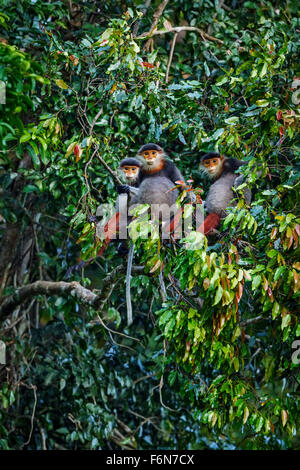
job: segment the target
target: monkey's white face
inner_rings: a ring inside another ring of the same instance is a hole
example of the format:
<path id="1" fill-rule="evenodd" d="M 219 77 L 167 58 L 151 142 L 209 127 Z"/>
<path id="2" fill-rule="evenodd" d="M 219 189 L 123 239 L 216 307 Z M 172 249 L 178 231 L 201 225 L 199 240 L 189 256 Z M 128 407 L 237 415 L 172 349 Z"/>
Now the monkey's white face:
<path id="1" fill-rule="evenodd" d="M 204 171 L 208 173 L 210 177 L 214 178 L 218 177 L 221 173 L 223 168 L 223 160 L 220 158 L 214 157 L 216 158 L 207 159 L 202 162 L 201 165 Z"/>
<path id="2" fill-rule="evenodd" d="M 139 172 L 139 168 L 140 167 L 127 165 L 122 167 L 122 170 L 127 181 L 127 182 L 131 183 L 136 181 L 138 177 Z"/>
<path id="3" fill-rule="evenodd" d="M 160 164 L 163 156 L 163 152 L 161 152 L 154 150 L 148 150 L 146 151 L 145 151 L 141 154 L 139 156 L 143 163 L 143 166 L 147 168 L 154 168 Z"/>
<path id="4" fill-rule="evenodd" d="M 152 165 L 159 159 L 158 156 L 159 152 L 155 150 L 148 150 L 143 152 L 143 157 L 145 161 L 146 161 L 148 165 Z"/>

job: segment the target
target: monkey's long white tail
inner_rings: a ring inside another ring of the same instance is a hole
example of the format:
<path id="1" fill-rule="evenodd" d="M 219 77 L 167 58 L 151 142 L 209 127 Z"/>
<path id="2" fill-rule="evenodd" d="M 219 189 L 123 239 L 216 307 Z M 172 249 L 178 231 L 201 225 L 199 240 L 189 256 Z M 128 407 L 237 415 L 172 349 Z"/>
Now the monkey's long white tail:
<path id="1" fill-rule="evenodd" d="M 163 302 L 166 302 L 167 298 L 167 294 L 165 285 L 163 277 L 163 272 L 160 272 L 159 276 L 159 280 L 161 288 L 161 295 Z"/>
<path id="2" fill-rule="evenodd" d="M 126 294 L 127 314 L 127 322 L 128 326 L 132 324 L 133 319 L 132 314 L 131 289 L 130 291 L 131 275 L 133 258 L 135 245 L 136 244 L 132 243 L 129 250 L 128 257 L 127 265 L 126 282 Z"/>

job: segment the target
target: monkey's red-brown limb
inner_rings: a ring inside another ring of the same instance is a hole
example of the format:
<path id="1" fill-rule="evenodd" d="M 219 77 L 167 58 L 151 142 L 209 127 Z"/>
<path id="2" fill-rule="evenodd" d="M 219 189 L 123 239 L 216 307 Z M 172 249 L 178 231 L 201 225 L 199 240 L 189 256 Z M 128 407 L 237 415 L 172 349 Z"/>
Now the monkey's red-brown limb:
<path id="1" fill-rule="evenodd" d="M 219 225 L 220 221 L 220 216 L 215 213 L 210 213 L 205 219 L 204 221 L 197 230 L 197 232 L 200 232 L 206 235 L 213 229 L 214 229 Z"/>
<path id="2" fill-rule="evenodd" d="M 119 224 L 120 214 L 118 211 L 107 223 L 104 228 L 104 230 L 105 238 L 101 247 L 97 254 L 97 256 L 101 256 L 109 244 L 113 237 L 117 232 L 119 228 Z"/>
<path id="3" fill-rule="evenodd" d="M 177 213 L 175 215 L 169 225 L 165 227 L 164 232 L 168 234 L 169 235 L 173 233 L 174 231 L 174 235 L 176 233 L 176 229 L 178 226 L 181 220 L 182 214 L 184 209 L 182 206 Z"/>

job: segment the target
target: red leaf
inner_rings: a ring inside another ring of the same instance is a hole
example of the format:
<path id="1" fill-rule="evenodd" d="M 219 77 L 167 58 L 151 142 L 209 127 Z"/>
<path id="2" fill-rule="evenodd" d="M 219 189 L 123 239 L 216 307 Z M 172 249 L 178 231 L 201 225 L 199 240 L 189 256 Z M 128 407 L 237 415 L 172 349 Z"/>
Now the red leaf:
<path id="1" fill-rule="evenodd" d="M 152 69 L 156 67 L 152 64 L 148 62 L 141 62 L 141 65 L 144 67 L 151 69 Z"/>
<path id="2" fill-rule="evenodd" d="M 281 120 L 282 118 L 282 112 L 283 111 L 279 110 L 276 115 L 277 119 L 277 120 Z"/>
<path id="3" fill-rule="evenodd" d="M 76 163 L 78 162 L 82 154 L 82 150 L 80 146 L 77 143 L 76 146 L 74 148 L 74 154 L 76 158 Z"/>

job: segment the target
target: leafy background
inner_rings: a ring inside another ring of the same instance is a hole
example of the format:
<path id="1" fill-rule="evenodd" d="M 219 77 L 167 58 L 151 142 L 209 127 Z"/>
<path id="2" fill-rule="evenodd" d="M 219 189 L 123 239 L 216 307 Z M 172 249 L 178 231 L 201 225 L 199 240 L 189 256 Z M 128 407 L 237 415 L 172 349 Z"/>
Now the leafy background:
<path id="1" fill-rule="evenodd" d="M 0 77 L 6 88 L 6 103 L 1 104 L 0 133 L 1 137 L 0 266 L 1 294 L 5 300 L 19 288 L 39 280 L 51 282 L 75 281 L 100 295 L 100 308 L 93 308 L 68 295 L 33 295 L 7 315 L 0 309 L 1 339 L 6 344 L 7 364 L 0 366 L 0 449 L 299 449 L 299 360 L 294 343 L 300 335 L 298 304 L 299 294 L 299 170 L 298 111 L 300 85 L 297 55 L 299 32 L 296 1 L 151 1 L 1 0 Z M 100 246 L 91 217 L 100 203 L 115 202 L 115 181 L 102 163 L 116 171 L 119 161 L 150 141 L 160 142 L 186 177 L 206 193 L 209 184 L 198 168 L 201 155 L 213 149 L 250 162 L 244 171 L 254 195 L 250 209 L 241 200 L 235 210 L 230 210 L 218 235 L 207 240 L 200 237 L 197 250 L 186 250 L 184 244 L 162 245 L 156 240 L 138 241 L 132 285 L 134 324 L 127 328 L 124 277 L 126 260 L 118 255 L 113 242 L 100 259 L 95 256 Z M 161 296 L 158 274 L 163 263 L 167 297 Z M 66 273 L 80 258 L 86 260 L 95 259 L 83 269 Z"/>

